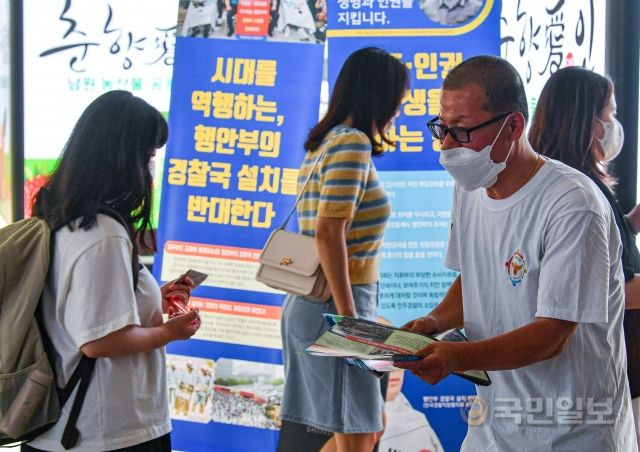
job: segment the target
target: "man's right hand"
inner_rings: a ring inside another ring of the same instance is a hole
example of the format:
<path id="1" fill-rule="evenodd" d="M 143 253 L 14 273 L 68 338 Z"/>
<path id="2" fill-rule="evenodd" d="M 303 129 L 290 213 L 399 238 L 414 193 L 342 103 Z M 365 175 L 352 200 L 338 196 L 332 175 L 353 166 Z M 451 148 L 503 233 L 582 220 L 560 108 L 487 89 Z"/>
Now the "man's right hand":
<path id="1" fill-rule="evenodd" d="M 422 317 L 418 318 L 411 321 L 402 326 L 401 329 L 416 333 L 423 334 L 433 334 L 439 331 L 438 325 L 436 319 L 429 315 Z"/>

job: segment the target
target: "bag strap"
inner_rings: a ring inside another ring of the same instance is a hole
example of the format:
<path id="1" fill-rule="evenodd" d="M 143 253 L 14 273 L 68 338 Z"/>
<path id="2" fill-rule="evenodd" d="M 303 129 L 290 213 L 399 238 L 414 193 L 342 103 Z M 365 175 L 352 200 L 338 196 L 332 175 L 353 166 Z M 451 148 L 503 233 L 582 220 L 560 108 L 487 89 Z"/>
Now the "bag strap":
<path id="1" fill-rule="evenodd" d="M 325 145 L 323 149 L 319 153 L 318 157 L 317 157 L 301 190 L 292 208 L 286 218 L 284 222 L 278 229 L 285 229 L 293 214 L 296 210 L 297 206 L 301 200 L 310 182 L 314 172 L 319 162 L 327 151 L 327 146 Z"/>
<path id="2" fill-rule="evenodd" d="M 132 244 L 132 253 L 131 264 L 133 279 L 133 284 L 134 292 L 137 287 L 139 274 L 141 266 L 137 252 L 136 239 L 131 228 L 122 215 L 116 210 L 108 206 L 99 206 L 97 212 L 108 216 L 116 220 L 124 227 L 128 234 Z"/>
<path id="3" fill-rule="evenodd" d="M 81 411 L 88 388 L 95 366 L 96 358 L 90 358 L 85 355 L 83 355 L 71 378 L 69 384 L 65 387 L 63 392 L 67 393 L 67 399 L 71 395 L 71 391 L 80 381 L 67 422 L 64 429 L 61 441 L 62 446 L 67 450 L 71 449 L 77 444 L 80 434 L 76 426 L 77 420 Z"/>

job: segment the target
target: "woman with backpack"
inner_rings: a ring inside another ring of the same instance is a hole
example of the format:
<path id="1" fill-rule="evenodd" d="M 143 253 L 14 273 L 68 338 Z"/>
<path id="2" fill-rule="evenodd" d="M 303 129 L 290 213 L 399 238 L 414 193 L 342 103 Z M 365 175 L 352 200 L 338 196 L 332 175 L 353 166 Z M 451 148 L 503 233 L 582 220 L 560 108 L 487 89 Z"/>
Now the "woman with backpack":
<path id="1" fill-rule="evenodd" d="M 155 108 L 126 91 L 111 91 L 100 96 L 87 107 L 76 124 L 62 154 L 58 167 L 34 200 L 35 215 L 46 220 L 54 232 L 51 263 L 42 301 L 42 320 L 56 354 L 55 366 L 58 387 L 64 387 L 83 356 L 97 359 L 76 424 L 79 435 L 73 451 L 117 450 L 170 451 L 170 422 L 167 389 L 164 346 L 171 341 L 190 338 L 198 329 L 201 321 L 196 310 L 176 316 L 170 307 L 170 298 L 180 297 L 187 303 L 191 281 L 181 284 L 168 283 L 160 288 L 148 270 L 138 263 L 139 246 L 153 251 L 155 244 L 150 231 L 152 196 L 152 176 L 150 169 L 156 149 L 164 145 L 168 134 L 167 123 Z M 22 448 L 27 451 L 63 451 L 61 440 L 73 402 L 72 394 L 56 425 Z M 170 319 L 164 322 L 162 312 L 170 313 Z"/>

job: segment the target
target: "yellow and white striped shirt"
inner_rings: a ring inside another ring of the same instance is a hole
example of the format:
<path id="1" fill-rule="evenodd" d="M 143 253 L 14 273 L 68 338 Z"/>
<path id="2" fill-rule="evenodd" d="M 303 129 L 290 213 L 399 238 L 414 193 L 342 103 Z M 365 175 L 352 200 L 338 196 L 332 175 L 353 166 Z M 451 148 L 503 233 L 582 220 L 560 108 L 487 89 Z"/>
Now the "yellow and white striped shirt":
<path id="1" fill-rule="evenodd" d="M 358 130 L 342 125 L 335 127 L 328 133 L 320 147 L 312 152 L 307 152 L 299 173 L 298 184 L 299 193 L 320 152 L 325 151 L 297 208 L 300 231 L 305 235 L 315 236 L 316 217 L 349 218 L 352 222 L 347 234 L 348 264 L 351 284 L 365 284 L 379 281 L 379 253 L 386 225 L 391 212 L 390 202 L 378 178 L 371 156 L 371 143 L 365 134 Z"/>

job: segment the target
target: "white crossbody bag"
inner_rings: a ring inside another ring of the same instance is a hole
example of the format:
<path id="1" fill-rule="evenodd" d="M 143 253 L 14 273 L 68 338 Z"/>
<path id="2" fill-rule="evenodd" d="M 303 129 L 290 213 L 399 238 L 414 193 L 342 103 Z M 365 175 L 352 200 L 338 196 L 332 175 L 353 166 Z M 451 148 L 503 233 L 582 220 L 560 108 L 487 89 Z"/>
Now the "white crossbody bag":
<path id="1" fill-rule="evenodd" d="M 331 295 L 328 284 L 322 269 L 314 237 L 309 236 L 285 230 L 288 223 L 309 184 L 315 170 L 326 149 L 324 149 L 318 156 L 292 209 L 281 226 L 273 231 L 269 237 L 259 257 L 259 266 L 256 276 L 256 280 L 265 284 L 270 287 L 318 301 L 324 302 L 328 300 Z"/>

